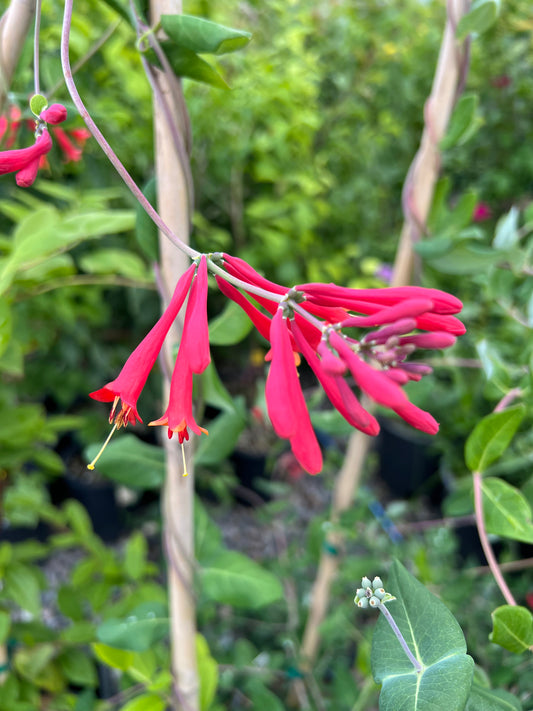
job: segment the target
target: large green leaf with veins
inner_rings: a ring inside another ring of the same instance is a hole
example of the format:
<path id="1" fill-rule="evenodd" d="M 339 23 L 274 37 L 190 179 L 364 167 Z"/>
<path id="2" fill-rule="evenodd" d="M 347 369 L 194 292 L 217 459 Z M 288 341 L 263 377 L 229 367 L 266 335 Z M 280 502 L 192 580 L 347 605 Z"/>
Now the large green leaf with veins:
<path id="1" fill-rule="evenodd" d="M 422 671 L 417 673 L 401 647 L 384 616 L 380 615 L 373 638 L 371 658 L 373 676 L 377 683 L 382 683 L 379 706 L 382 711 L 463 711 L 471 688 L 474 663 L 471 657 L 466 654 L 466 644 L 461 628 L 449 610 L 399 563 L 395 560 L 385 588 L 398 599 L 387 604 L 388 608 L 414 655 L 422 666 Z"/>

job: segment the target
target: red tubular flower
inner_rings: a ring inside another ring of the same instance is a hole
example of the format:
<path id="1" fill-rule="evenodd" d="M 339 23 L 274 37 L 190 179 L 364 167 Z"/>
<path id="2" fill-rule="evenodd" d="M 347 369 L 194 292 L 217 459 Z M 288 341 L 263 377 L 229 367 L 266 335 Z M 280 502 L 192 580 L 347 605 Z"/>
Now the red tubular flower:
<path id="1" fill-rule="evenodd" d="M 90 393 L 90 397 L 101 402 L 113 402 L 109 419 L 111 423 L 116 416 L 117 427 L 142 421 L 137 411 L 137 401 L 161 349 L 166 336 L 171 326 L 178 314 L 188 292 L 197 266 L 193 264 L 182 276 L 179 280 L 169 305 L 159 320 L 127 360 L 118 377 L 99 390 Z M 120 411 L 116 414 L 117 406 L 120 399 L 122 404 Z"/>
<path id="2" fill-rule="evenodd" d="M 323 367 L 324 359 L 319 359 L 294 320 L 291 325 L 295 340 L 303 355 L 319 381 L 332 404 L 346 420 L 352 426 L 370 435 L 376 435 L 379 431 L 379 426 L 376 419 L 362 407 L 344 379 L 339 375 L 332 375 Z"/>
<path id="3" fill-rule="evenodd" d="M 48 153 L 52 147 L 52 140 L 46 127 L 37 139 L 33 146 L 21 149 L 17 149 L 0 152 L 0 175 L 17 172 L 16 181 L 20 187 L 27 187 L 33 184 L 38 171 L 40 158 Z"/>
<path id="4" fill-rule="evenodd" d="M 188 365 L 185 354 L 180 347 L 172 375 L 168 407 L 163 416 L 157 420 L 150 422 L 150 426 L 162 425 L 168 427 L 168 437 L 172 438 L 174 432 L 178 434 L 180 444 L 189 439 L 188 427 L 197 435 L 204 433 L 208 434 L 207 430 L 197 425 L 192 412 L 192 402 L 193 374 Z"/>
<path id="5" fill-rule="evenodd" d="M 217 275 L 216 281 L 222 293 L 240 306 L 248 316 L 260 334 L 267 340 L 269 340 L 270 327 L 271 319 L 260 311 L 240 292 L 236 288 Z"/>
<path id="6" fill-rule="evenodd" d="M 77 147 L 73 144 L 64 130 L 60 128 L 54 128 L 54 135 L 60 148 L 64 155 L 66 162 L 72 161 L 73 162 L 77 162 L 81 160 L 82 154 L 82 149 Z"/>
<path id="7" fill-rule="evenodd" d="M 210 362 L 209 337 L 207 315 L 207 301 L 208 285 L 206 257 L 202 256 L 198 265 L 196 277 L 193 282 L 190 293 L 185 316 L 180 348 L 192 373 L 201 373 L 206 369 Z"/>
<path id="8" fill-rule="evenodd" d="M 59 104 L 52 104 L 51 106 L 41 112 L 39 118 L 47 123 L 55 125 L 61 123 L 65 121 L 67 117 L 67 109 L 63 105 Z"/>
<path id="9" fill-rule="evenodd" d="M 270 334 L 272 349 L 272 359 L 266 383 L 266 395 L 269 417 L 278 436 L 289 439 L 293 453 L 298 461 L 305 470 L 312 474 L 318 473 L 322 467 L 322 454 L 314 433 L 300 385 L 292 348 L 287 321 L 283 316 L 282 308 L 278 308 L 272 320 Z"/>
<path id="10" fill-rule="evenodd" d="M 202 256 L 198 268 L 197 275 L 191 288 L 184 321 L 182 337 L 171 380 L 168 406 L 164 416 L 148 424 L 167 426 L 169 439 L 177 432 L 181 443 L 189 438 L 188 428 L 199 435 L 203 432 L 207 435 L 207 430 L 198 426 L 192 414 L 192 399 L 193 373 L 202 373 L 210 363 L 209 340 L 207 317 L 207 290 L 208 290 L 206 257 Z"/>

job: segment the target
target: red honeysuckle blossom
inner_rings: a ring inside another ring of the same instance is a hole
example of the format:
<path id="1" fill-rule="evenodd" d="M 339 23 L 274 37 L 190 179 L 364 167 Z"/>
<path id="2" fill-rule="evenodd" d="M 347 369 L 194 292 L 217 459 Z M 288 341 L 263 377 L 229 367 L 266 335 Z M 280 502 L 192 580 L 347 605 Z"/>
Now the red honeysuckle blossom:
<path id="1" fill-rule="evenodd" d="M 46 124 L 56 124 L 64 121 L 67 117 L 66 108 L 60 104 L 54 104 L 42 111 L 36 124 L 36 140 L 34 145 L 26 148 L 9 150 L 0 152 L 0 175 L 16 172 L 16 182 L 19 187 L 29 187 L 34 183 L 39 169 L 52 147 L 52 140 Z M 12 137 L 14 141 L 19 124 L 20 112 L 16 112 L 15 119 L 12 123 L 15 132 Z M 0 126 L 0 130 L 6 131 L 8 125 L 4 122 Z M 11 138 L 5 144 L 12 143 Z"/>
<path id="2" fill-rule="evenodd" d="M 28 187 L 34 183 L 38 171 L 40 159 L 50 151 L 52 147 L 52 140 L 47 129 L 44 128 L 34 145 L 26 148 L 16 149 L 0 152 L 0 175 L 16 172 L 16 182 L 19 187 Z"/>
<path id="3" fill-rule="evenodd" d="M 199 435 L 203 433 L 207 434 L 207 430 L 197 425 L 192 412 L 192 399 L 193 373 L 199 374 L 205 370 L 210 363 L 209 340 L 207 317 L 207 295 L 208 287 L 206 258 L 204 254 L 199 262 L 197 274 L 190 291 L 184 322 L 182 336 L 171 380 L 168 406 L 164 416 L 148 424 L 167 426 L 169 439 L 174 433 L 178 434 L 180 444 L 189 439 L 188 428 Z"/>
<path id="4" fill-rule="evenodd" d="M 98 390 L 90 393 L 90 397 L 101 402 L 113 402 L 109 419 L 110 423 L 115 419 L 117 428 L 142 421 L 137 410 L 137 401 L 162 347 L 164 341 L 187 296 L 196 270 L 196 265 L 192 264 L 182 276 L 178 282 L 170 303 L 158 321 L 129 357 L 117 378 Z M 122 401 L 121 409 L 117 412 L 118 401 Z"/>
<path id="5" fill-rule="evenodd" d="M 285 295 L 281 305 L 252 293 L 245 295 L 222 279 L 217 279 L 221 290 L 243 308 L 263 336 L 270 340 L 272 358 L 266 392 L 269 415 L 277 434 L 289 440 L 294 453 L 300 464 L 309 471 L 316 472 L 318 464 L 317 445 L 299 383 L 293 351 L 301 352 L 333 405 L 351 425 L 371 435 L 379 433 L 379 426 L 375 418 L 363 408 L 343 374 L 348 370 L 359 389 L 377 403 L 391 409 L 408 424 L 427 433 L 436 434 L 439 425 L 432 416 L 411 403 L 401 387 L 411 380 L 416 381 L 433 370 L 424 363 L 405 363 L 406 359 L 418 348 L 448 348 L 456 341 L 455 336 L 466 332 L 463 323 L 453 315 L 461 310 L 462 304 L 457 298 L 440 290 L 417 287 L 401 287 L 378 289 L 351 289 L 329 284 L 305 284 L 289 290 L 266 280 L 245 263 L 224 255 L 230 273 L 254 287 L 267 288 L 274 293 Z M 342 328 L 368 329 L 373 327 L 379 330 L 369 331 L 359 340 L 343 335 Z M 321 318 L 322 325 L 305 319 L 300 310 Z M 250 297 L 267 312 L 261 311 L 251 303 Z M 290 306 L 291 298 L 298 306 L 298 312 Z M 428 331 L 424 333 L 412 333 L 417 330 Z"/>
<path id="6" fill-rule="evenodd" d="M 279 307 L 271 321 L 270 337 L 272 348 L 272 358 L 266 384 L 266 397 L 269 417 L 278 436 L 289 439 L 294 455 L 303 468 L 311 474 L 320 472 L 322 465 L 322 455 L 311 422 L 299 381 L 286 319 L 283 315 L 283 307 Z"/>

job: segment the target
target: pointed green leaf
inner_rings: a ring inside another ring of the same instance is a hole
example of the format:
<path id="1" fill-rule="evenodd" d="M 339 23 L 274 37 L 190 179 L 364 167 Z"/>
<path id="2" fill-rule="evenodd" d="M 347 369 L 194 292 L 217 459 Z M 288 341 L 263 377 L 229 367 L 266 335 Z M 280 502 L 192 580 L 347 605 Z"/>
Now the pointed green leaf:
<path id="1" fill-rule="evenodd" d="M 231 454 L 242 431 L 246 424 L 246 414 L 243 397 L 240 396 L 234 400 L 235 410 L 223 412 L 210 422 L 208 427 L 209 435 L 201 437 L 194 458 L 195 464 L 203 466 L 214 466 L 222 461 Z"/>
<path id="2" fill-rule="evenodd" d="M 506 250 L 510 249 L 516 245 L 519 239 L 518 224 L 520 211 L 514 205 L 510 211 L 499 219 L 496 228 L 495 236 L 493 242 L 493 248 L 500 250 Z"/>
<path id="3" fill-rule="evenodd" d="M 249 32 L 226 27 L 199 17 L 181 14 L 161 15 L 161 21 L 162 27 L 172 41 L 179 47 L 183 47 L 200 54 L 205 53 L 221 54 L 237 50 L 245 46 L 250 40 L 252 36 Z"/>
<path id="4" fill-rule="evenodd" d="M 489 267 L 502 258 L 500 254 L 489 248 L 467 244 L 460 244 L 448 253 L 430 262 L 431 267 L 440 272 L 446 274 L 462 275 L 463 274 L 477 274 L 482 269 Z"/>
<path id="5" fill-rule="evenodd" d="M 243 555 L 234 551 L 220 551 L 214 558 L 201 572 L 201 579 L 202 591 L 208 598 L 217 602 L 237 607 L 252 609 L 257 609 L 280 599 L 283 594 L 283 589 L 278 578 L 255 562 Z"/>
<path id="6" fill-rule="evenodd" d="M 496 608 L 492 614 L 493 626 L 493 630 L 490 636 L 492 642 L 514 653 L 521 653 L 533 646 L 533 615 L 527 608 L 519 606 L 505 605 Z"/>
<path id="7" fill-rule="evenodd" d="M 143 442 L 132 434 L 120 435 L 109 444 L 98 461 L 97 468 L 103 475 L 115 481 L 135 489 L 156 489 L 163 485 L 165 477 L 164 453 L 162 448 Z M 91 461 L 96 455 L 100 448 L 100 444 L 89 445 L 86 451 L 87 461 Z"/>
<path id="8" fill-rule="evenodd" d="M 503 480 L 493 477 L 489 477 L 482 480 L 483 503 L 485 524 L 488 533 L 497 535 L 525 542 L 533 543 L 533 527 L 532 512 L 529 504 L 524 496 L 520 491 Z"/>
<path id="9" fill-rule="evenodd" d="M 92 648 L 97 658 L 105 664 L 114 668 L 125 671 L 130 667 L 134 660 L 135 656 L 133 652 L 120 649 L 116 649 L 105 644 L 99 643 L 92 644 Z"/>
<path id="10" fill-rule="evenodd" d="M 3 583 L 3 595 L 25 610 L 37 617 L 40 613 L 41 607 L 39 582 L 37 574 L 31 567 L 21 563 L 14 562 L 9 565 L 6 571 Z"/>
<path id="11" fill-rule="evenodd" d="M 79 263 L 82 270 L 90 274 L 110 274 L 123 276 L 127 278 L 144 282 L 152 282 L 152 276 L 148 272 L 145 264 L 139 256 L 126 249 L 110 248 L 98 250 L 93 250 L 80 258 Z"/>
<path id="12" fill-rule="evenodd" d="M 253 328 L 253 324 L 245 313 L 235 302 L 231 300 L 227 302 L 223 312 L 209 322 L 209 340 L 212 345 L 233 345 L 238 343 L 244 339 Z"/>
<path id="13" fill-rule="evenodd" d="M 234 412 L 235 408 L 234 399 L 226 389 L 221 380 L 216 370 L 214 363 L 212 361 L 206 369 L 200 376 L 201 389 L 203 400 L 208 404 L 219 409 L 229 412 Z"/>
<path id="14" fill-rule="evenodd" d="M 467 35 L 472 33 L 481 34 L 491 27 L 497 19 L 500 11 L 500 0 L 474 0 L 469 12 L 460 19 L 456 32 L 456 38 L 460 41 L 466 38 Z"/>
<path id="15" fill-rule="evenodd" d="M 465 448 L 465 460 L 468 467 L 471 471 L 482 472 L 503 454 L 509 445 L 525 414 L 525 406 L 517 405 L 500 412 L 492 413 L 480 420 L 468 438 Z"/>
<path id="16" fill-rule="evenodd" d="M 177 76 L 181 76 L 205 83 L 220 89 L 229 90 L 230 88 L 226 82 L 213 66 L 201 58 L 194 52 L 186 48 L 181 48 L 164 41 L 162 45 L 168 60 L 173 70 Z M 143 53 L 151 64 L 159 67 L 159 62 L 153 50 L 149 49 Z"/>
<path id="17" fill-rule="evenodd" d="M 375 681 L 382 684 L 379 706 L 381 711 L 425 711 L 429 709 L 445 709 L 449 711 L 463 711 L 470 690 L 474 665 L 473 660 L 466 653 L 466 644 L 461 628 L 449 610 L 405 569 L 399 562 L 395 561 L 386 584 L 386 589 L 398 599 L 388 604 L 388 608 L 411 650 L 423 667 L 421 672 L 417 674 L 383 615 L 378 620 L 372 642 L 371 664 Z"/>
<path id="18" fill-rule="evenodd" d="M 470 129 L 475 120 L 479 102 L 479 97 L 475 94 L 464 94 L 459 100 L 453 112 L 446 135 L 440 143 L 440 149 L 446 150 L 460 143 L 467 133 L 471 136 Z"/>
<path id="19" fill-rule="evenodd" d="M 69 682 L 79 686 L 90 687 L 95 687 L 99 684 L 95 666 L 93 660 L 84 651 L 77 649 L 69 649 L 58 657 L 58 663 L 61 670 Z"/>

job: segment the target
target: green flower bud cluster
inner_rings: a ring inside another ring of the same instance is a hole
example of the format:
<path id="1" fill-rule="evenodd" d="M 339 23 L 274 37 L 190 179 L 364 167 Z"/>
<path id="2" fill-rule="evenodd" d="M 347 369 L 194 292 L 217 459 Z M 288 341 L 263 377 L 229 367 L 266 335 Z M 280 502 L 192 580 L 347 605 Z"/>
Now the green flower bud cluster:
<path id="1" fill-rule="evenodd" d="M 376 576 L 372 581 L 367 577 L 363 577 L 361 583 L 361 587 L 357 589 L 354 603 L 361 608 L 369 608 L 367 607 L 379 608 L 379 606 L 396 598 L 384 590 L 382 579 Z"/>

